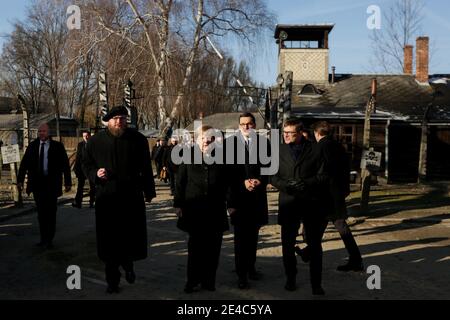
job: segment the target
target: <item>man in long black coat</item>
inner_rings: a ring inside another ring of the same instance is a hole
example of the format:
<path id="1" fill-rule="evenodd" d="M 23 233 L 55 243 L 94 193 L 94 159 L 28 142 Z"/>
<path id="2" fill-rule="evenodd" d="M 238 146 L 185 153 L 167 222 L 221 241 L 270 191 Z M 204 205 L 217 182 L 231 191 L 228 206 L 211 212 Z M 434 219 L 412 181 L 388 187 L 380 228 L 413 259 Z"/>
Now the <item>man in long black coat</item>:
<path id="1" fill-rule="evenodd" d="M 350 194 L 350 165 L 343 146 L 331 137 L 331 129 L 329 123 L 325 121 L 321 121 L 313 124 L 314 134 L 317 143 L 315 147 L 316 151 L 323 160 L 327 177 L 327 181 L 326 186 L 320 194 L 321 200 L 321 204 L 326 210 L 328 220 L 332 221 L 339 233 L 349 254 L 349 258 L 348 263 L 337 267 L 337 271 L 363 271 L 363 267 L 362 258 L 357 244 L 346 222 L 347 217 L 347 211 L 345 199 Z"/>
<path id="2" fill-rule="evenodd" d="M 29 176 L 26 190 L 27 194 L 33 193 L 37 209 L 41 240 L 37 245 L 46 248 L 51 248 L 53 239 L 55 235 L 57 204 L 57 198 L 62 195 L 62 179 L 64 175 L 64 181 L 65 191 L 69 192 L 72 184 L 71 180 L 70 167 L 66 151 L 63 144 L 57 141 L 54 141 L 49 138 L 49 125 L 43 124 L 38 127 L 38 138 L 30 143 L 26 150 L 21 163 L 18 174 L 18 184 L 19 190 L 21 190 L 25 179 L 25 175 Z"/>
<path id="3" fill-rule="evenodd" d="M 82 133 L 83 137 L 83 141 L 79 142 L 77 147 L 76 158 L 74 166 L 74 171 L 78 181 L 77 192 L 73 203 L 72 204 L 73 207 L 80 208 L 82 207 L 83 193 L 84 186 L 86 181 L 86 177 L 83 171 L 82 166 L 82 161 L 84 154 L 86 151 L 87 142 L 91 136 L 90 132 L 85 131 Z M 89 188 L 90 186 L 89 195 L 89 200 L 90 208 L 93 208 L 95 200 L 95 184 L 89 181 Z"/>
<path id="4" fill-rule="evenodd" d="M 172 151 L 174 148 L 178 143 L 178 137 L 176 137 L 172 136 L 169 141 L 169 146 L 165 147 L 163 156 L 162 167 L 166 169 L 169 177 L 170 189 L 171 195 L 174 195 L 175 191 L 176 175 L 176 173 L 178 169 L 178 165 L 174 164 L 171 157 Z"/>
<path id="5" fill-rule="evenodd" d="M 303 125 L 296 119 L 291 120 L 287 119 L 284 124 L 283 132 L 284 144 L 280 144 L 279 157 L 279 168 L 278 173 L 271 177 L 271 182 L 279 191 L 279 205 L 278 222 L 281 226 L 281 233 L 283 262 L 287 278 L 285 289 L 289 291 L 296 291 L 296 276 L 297 272 L 295 250 L 296 239 L 301 221 L 303 221 L 305 230 L 305 237 L 310 249 L 310 278 L 313 294 L 324 294 L 321 284 L 322 262 L 322 250 L 321 241 L 327 222 L 325 215 L 318 202 L 318 196 L 322 182 L 326 178 L 321 177 L 322 164 L 313 151 L 311 142 L 305 139 L 302 134 Z"/>
<path id="6" fill-rule="evenodd" d="M 103 121 L 108 122 L 108 128 L 104 131 L 98 133 L 89 140 L 83 164 L 84 170 L 89 179 L 96 183 L 96 224 L 98 256 L 105 264 L 106 280 L 108 284 L 107 293 L 117 292 L 121 274 L 118 266 L 124 267 L 126 280 L 130 283 L 135 282 L 135 274 L 133 268 L 133 261 L 147 258 L 147 238 L 145 201 L 150 202 L 156 196 L 153 177 L 148 143 L 145 137 L 136 131 L 127 128 L 127 109 L 122 106 L 112 108 L 108 114 L 103 117 Z"/>
<path id="7" fill-rule="evenodd" d="M 228 141 L 224 144 L 234 146 L 233 150 L 226 150 L 226 152 L 234 152 L 234 163 L 231 172 L 233 181 L 230 196 L 228 200 L 228 211 L 230 215 L 230 220 L 234 228 L 235 269 L 238 276 L 238 288 L 245 289 L 249 287 L 248 279 L 255 280 L 259 278 L 255 265 L 256 261 L 258 237 L 260 228 L 268 222 L 268 210 L 266 189 L 268 181 L 268 176 L 261 175 L 262 164 L 259 156 L 259 148 L 263 145 L 258 142 L 262 139 L 266 139 L 265 146 L 270 147 L 267 139 L 259 135 L 254 131 L 256 128 L 256 122 L 254 116 L 250 113 L 242 113 L 239 119 L 239 133 L 228 138 L 233 140 L 232 144 Z M 241 164 L 238 163 L 239 156 L 243 158 Z M 249 158 L 253 158 L 251 162 Z"/>

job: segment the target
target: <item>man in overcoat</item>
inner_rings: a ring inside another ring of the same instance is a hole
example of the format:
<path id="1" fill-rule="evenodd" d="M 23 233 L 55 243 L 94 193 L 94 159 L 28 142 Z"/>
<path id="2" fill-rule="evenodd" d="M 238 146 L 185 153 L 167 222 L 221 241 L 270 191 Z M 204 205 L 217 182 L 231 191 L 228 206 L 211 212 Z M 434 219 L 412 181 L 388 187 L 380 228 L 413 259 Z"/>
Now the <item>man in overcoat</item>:
<path id="1" fill-rule="evenodd" d="M 19 190 L 21 190 L 25 179 L 26 174 L 28 178 L 26 193 L 28 194 L 32 193 L 36 204 L 37 209 L 41 240 L 37 245 L 49 249 L 53 247 L 53 240 L 55 235 L 57 204 L 57 198 L 62 195 L 63 175 L 64 179 L 65 192 L 70 192 L 72 184 L 68 157 L 64 145 L 57 141 L 51 140 L 49 134 L 49 127 L 46 123 L 39 126 L 38 131 L 38 138 L 31 142 L 26 151 L 22 159 L 18 174 L 18 184 Z"/>
<path id="2" fill-rule="evenodd" d="M 310 278 L 313 294 L 318 295 L 324 294 L 321 284 L 322 264 L 322 250 L 321 241 L 327 222 L 325 215 L 318 202 L 318 196 L 322 182 L 325 178 L 321 177 L 322 164 L 313 151 L 311 142 L 305 139 L 302 134 L 303 125 L 296 119 L 289 119 L 284 122 L 283 133 L 284 144 L 280 144 L 279 157 L 279 168 L 278 173 L 271 177 L 271 182 L 279 191 L 279 203 L 278 222 L 281 226 L 281 234 L 283 262 L 287 279 L 285 289 L 289 291 L 296 291 L 296 276 L 297 272 L 295 251 L 296 239 L 301 221 L 303 221 L 306 241 L 310 249 Z"/>
<path id="3" fill-rule="evenodd" d="M 268 223 L 268 215 L 267 194 L 266 189 L 268 181 L 268 175 L 261 175 L 261 168 L 268 165 L 263 165 L 260 160 L 259 153 L 259 148 L 265 147 L 270 148 L 269 144 L 266 138 L 261 136 L 256 133 L 256 123 L 255 118 L 252 113 L 247 112 L 240 115 L 239 120 L 239 132 L 235 135 L 228 137 L 233 141 L 226 141 L 225 145 L 234 147 L 232 150 L 227 149 L 226 153 L 233 152 L 234 162 L 230 171 L 233 181 L 230 196 L 228 200 L 228 209 L 231 223 L 234 227 L 235 270 L 238 276 L 238 286 L 241 290 L 249 288 L 249 284 L 248 279 L 257 280 L 260 278 L 260 273 L 256 271 L 255 265 L 256 261 L 259 231 L 262 226 Z M 269 150 L 261 150 L 268 156 L 271 156 Z M 259 143 L 262 138 L 266 140 L 265 144 Z M 241 157 L 241 161 L 237 161 Z"/>
<path id="4" fill-rule="evenodd" d="M 94 135 L 88 142 L 85 156 L 83 160 L 83 167 L 87 176 L 96 186 L 96 204 L 95 208 L 98 256 L 104 262 L 108 293 L 118 292 L 121 274 L 119 270 L 120 265 L 125 271 L 125 278 L 130 283 L 134 283 L 136 277 L 133 266 L 133 261 L 147 258 L 147 226 L 145 201 L 149 203 L 156 196 L 148 142 L 144 136 L 135 130 L 127 128 L 127 110 L 124 106 L 113 107 L 101 120 L 108 123 L 107 129 Z"/>
<path id="5" fill-rule="evenodd" d="M 324 163 L 324 169 L 327 174 L 327 181 L 325 187 L 320 193 L 321 205 L 326 211 L 328 220 L 332 222 L 339 233 L 349 255 L 348 263 L 337 266 L 337 271 L 363 271 L 364 269 L 361 255 L 358 246 L 346 221 L 348 217 L 345 198 L 350 194 L 350 164 L 343 146 L 331 137 L 331 128 L 329 123 L 325 121 L 319 121 L 313 125 L 314 135 L 317 143 L 314 147 L 315 151 Z M 304 261 L 309 261 L 309 247 L 302 249 L 296 248 L 296 252 L 301 256 Z"/>
<path id="6" fill-rule="evenodd" d="M 83 171 L 82 166 L 82 162 L 83 156 L 86 151 L 86 147 L 87 143 L 91 136 L 90 132 L 84 131 L 82 134 L 83 140 L 77 144 L 76 158 L 74 166 L 74 171 L 78 181 L 77 192 L 73 203 L 72 204 L 73 207 L 80 208 L 82 207 L 83 194 L 85 182 L 86 182 L 86 177 Z M 89 181 L 89 207 L 92 208 L 94 207 L 95 197 L 95 185 Z"/>

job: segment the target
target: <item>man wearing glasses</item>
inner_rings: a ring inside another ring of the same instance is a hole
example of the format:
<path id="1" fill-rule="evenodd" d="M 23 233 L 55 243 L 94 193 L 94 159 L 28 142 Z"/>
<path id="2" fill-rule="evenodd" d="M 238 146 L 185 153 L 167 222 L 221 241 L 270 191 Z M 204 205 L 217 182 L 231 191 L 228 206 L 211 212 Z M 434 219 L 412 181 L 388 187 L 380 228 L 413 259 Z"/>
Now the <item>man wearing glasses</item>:
<path id="1" fill-rule="evenodd" d="M 261 175 L 261 169 L 262 165 L 259 159 L 259 148 L 263 145 L 259 141 L 266 138 L 256 134 L 256 127 L 255 118 L 252 113 L 247 112 L 240 115 L 239 120 L 239 133 L 227 139 L 234 139 L 234 154 L 235 158 L 233 170 L 229 171 L 233 173 L 233 180 L 230 199 L 228 199 L 228 210 L 231 222 L 234 228 L 235 269 L 238 276 L 238 286 L 241 290 L 249 288 L 249 284 L 248 279 L 253 280 L 258 280 L 261 276 L 256 270 L 255 265 L 256 261 L 258 237 L 261 226 L 267 224 L 268 220 L 268 215 L 267 196 L 266 189 L 268 181 L 268 176 Z M 239 156 L 244 156 L 244 161 L 241 165 L 237 160 Z M 244 154 L 239 155 L 239 151 Z M 268 142 L 264 145 L 269 146 Z"/>
<path id="2" fill-rule="evenodd" d="M 136 276 L 134 272 L 133 261 L 147 258 L 147 238 L 145 201 L 150 202 L 156 196 L 148 142 L 144 136 L 135 130 L 127 128 L 127 119 L 128 111 L 123 105 L 111 109 L 109 113 L 104 116 L 102 120 L 107 123 L 107 129 L 94 135 L 88 142 L 83 160 L 83 169 L 90 181 L 94 182 L 97 188 L 95 205 L 98 256 L 105 264 L 106 281 L 108 285 L 107 293 L 118 293 L 121 274 L 119 270 L 120 265 L 124 269 L 127 282 L 134 283 Z"/>
<path id="3" fill-rule="evenodd" d="M 283 135 L 284 144 L 280 145 L 279 170 L 271 179 L 271 184 L 279 189 L 279 205 L 278 222 L 281 226 L 281 234 L 283 262 L 287 278 L 285 289 L 289 291 L 296 291 L 297 262 L 295 253 L 296 237 L 302 220 L 304 224 L 306 242 L 310 249 L 310 278 L 313 295 L 323 295 L 324 291 L 321 285 L 322 263 L 322 252 L 321 241 L 326 220 L 317 201 L 320 187 L 326 179 L 322 174 L 323 165 L 318 155 L 314 152 L 310 141 L 306 140 L 302 133 L 304 125 L 297 119 L 289 119 L 284 122 Z"/>

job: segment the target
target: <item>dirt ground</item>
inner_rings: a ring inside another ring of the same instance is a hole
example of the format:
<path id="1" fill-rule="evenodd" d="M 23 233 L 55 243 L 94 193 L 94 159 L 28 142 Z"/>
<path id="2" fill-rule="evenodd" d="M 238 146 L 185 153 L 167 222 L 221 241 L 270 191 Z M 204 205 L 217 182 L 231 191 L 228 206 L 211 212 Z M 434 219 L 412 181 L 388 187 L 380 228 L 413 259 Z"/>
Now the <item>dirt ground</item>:
<path id="1" fill-rule="evenodd" d="M 48 251 L 34 247 L 39 238 L 36 214 L 32 213 L 0 222 L 0 299 L 159 299 L 166 300 L 179 299 L 226 300 L 231 299 L 274 300 L 313 299 L 310 290 L 308 266 L 298 259 L 299 274 L 297 278 L 298 290 L 294 292 L 285 291 L 283 287 L 285 280 L 281 257 L 280 228 L 276 223 L 277 193 L 269 192 L 270 223 L 261 229 L 257 263 L 257 269 L 264 275 L 260 281 L 252 281 L 250 290 L 238 290 L 234 271 L 233 236 L 231 232 L 225 233 L 215 292 L 198 291 L 188 295 L 182 291 L 185 281 L 187 253 L 186 234 L 175 228 L 176 220 L 167 185 L 158 185 L 157 191 L 158 197 L 147 207 L 149 251 L 149 258 L 136 263 L 137 282 L 131 286 L 122 279 L 120 294 L 106 296 L 103 266 L 96 256 L 95 225 L 94 210 L 87 208 L 86 201 L 82 210 L 73 208 L 68 204 L 60 206 L 58 212 L 55 248 Z M 355 216 L 349 219 L 364 259 L 365 266 L 378 265 L 381 271 L 381 289 L 368 290 L 367 281 L 371 274 L 364 272 L 341 273 L 336 271 L 336 266 L 346 261 L 346 251 L 335 229 L 330 224 L 323 239 L 324 255 L 323 286 L 327 294 L 320 299 L 450 299 L 450 203 L 448 183 L 423 186 L 410 185 L 383 187 L 375 187 L 371 194 L 370 212 L 364 213 L 358 212 L 359 191 L 353 192 L 348 200 L 350 213 Z M 68 276 L 66 272 L 69 265 L 78 265 L 81 270 L 81 290 L 68 290 L 66 284 Z"/>

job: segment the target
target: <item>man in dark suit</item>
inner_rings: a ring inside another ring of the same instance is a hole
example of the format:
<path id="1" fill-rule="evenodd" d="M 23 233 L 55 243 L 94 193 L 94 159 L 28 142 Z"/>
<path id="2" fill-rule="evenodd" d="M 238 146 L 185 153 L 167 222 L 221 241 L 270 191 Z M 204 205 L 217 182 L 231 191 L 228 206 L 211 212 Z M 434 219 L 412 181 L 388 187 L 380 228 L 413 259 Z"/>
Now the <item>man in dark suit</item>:
<path id="1" fill-rule="evenodd" d="M 323 295 L 324 291 L 321 286 L 322 260 L 322 252 L 321 239 L 327 222 L 317 202 L 323 178 L 321 176 L 322 164 L 313 151 L 311 142 L 305 139 L 302 134 L 303 125 L 296 119 L 289 119 L 284 122 L 283 134 L 284 144 L 280 145 L 279 156 L 279 171 L 271 178 L 271 182 L 279 191 L 279 205 L 278 222 L 281 226 L 281 235 L 283 260 L 287 281 L 284 289 L 291 291 L 296 290 L 296 276 L 297 272 L 295 250 L 296 239 L 301 221 L 303 221 L 306 240 L 310 248 L 310 278 L 313 295 Z"/>
<path id="2" fill-rule="evenodd" d="M 266 188 L 268 181 L 268 177 L 261 174 L 261 167 L 263 167 L 259 158 L 260 139 L 267 139 L 255 133 L 256 125 L 255 117 L 249 112 L 240 115 L 239 120 L 239 132 L 235 135 L 228 138 L 233 140 L 232 144 L 227 141 L 225 145 L 232 145 L 234 149 L 227 152 L 234 151 L 234 163 L 232 172 L 233 180 L 230 197 L 228 200 L 228 210 L 234 231 L 235 266 L 238 277 L 238 288 L 245 289 L 249 288 L 248 279 L 254 280 L 258 280 L 260 276 L 255 267 L 257 252 L 258 237 L 261 226 L 267 224 L 268 220 L 268 212 Z M 241 164 L 237 163 L 238 153 L 242 153 L 244 159 Z M 265 146 L 270 146 L 267 141 Z M 249 161 L 252 157 L 254 161 Z"/>
<path id="3" fill-rule="evenodd" d="M 86 146 L 88 141 L 91 136 L 90 132 L 86 131 L 82 132 L 83 140 L 78 144 L 77 148 L 76 159 L 74 167 L 74 171 L 78 181 L 77 192 L 73 203 L 72 204 L 73 207 L 80 208 L 82 207 L 83 191 L 86 179 L 85 175 L 82 168 L 82 160 L 84 155 L 86 151 Z M 89 200 L 90 208 L 94 208 L 95 196 L 95 183 L 89 182 L 90 189 L 89 192 Z"/>
<path id="4" fill-rule="evenodd" d="M 350 170 L 349 161 L 346 155 L 344 147 L 331 137 L 331 129 L 329 123 L 325 121 L 321 121 L 313 124 L 314 134 L 317 143 L 315 146 L 316 151 L 324 162 L 324 168 L 328 177 L 326 186 L 320 194 L 321 200 L 321 204 L 326 210 L 328 220 L 332 221 L 335 227 L 339 233 L 349 254 L 349 258 L 346 264 L 338 266 L 336 270 L 345 272 L 350 271 L 363 271 L 364 269 L 359 248 L 346 221 L 347 215 L 347 211 L 345 199 L 350 194 Z M 296 251 L 302 258 L 305 262 L 309 260 L 309 248 L 306 247 L 302 250 L 298 247 Z"/>
<path id="5" fill-rule="evenodd" d="M 33 195 L 37 208 L 41 240 L 37 245 L 46 248 L 52 248 L 52 242 L 55 234 L 57 203 L 57 198 L 62 195 L 62 179 L 64 174 L 65 192 L 69 192 L 71 188 L 71 178 L 69 161 L 63 144 L 49 139 L 49 128 L 48 124 L 41 124 L 38 129 L 38 138 L 29 144 L 24 155 L 19 169 L 18 178 L 18 184 L 19 190 L 21 190 L 25 179 L 25 175 L 29 176 L 26 190 L 27 194 L 33 193 Z"/>

